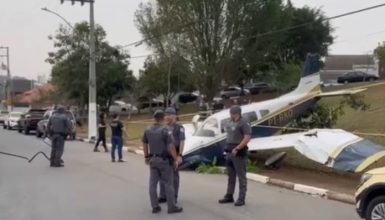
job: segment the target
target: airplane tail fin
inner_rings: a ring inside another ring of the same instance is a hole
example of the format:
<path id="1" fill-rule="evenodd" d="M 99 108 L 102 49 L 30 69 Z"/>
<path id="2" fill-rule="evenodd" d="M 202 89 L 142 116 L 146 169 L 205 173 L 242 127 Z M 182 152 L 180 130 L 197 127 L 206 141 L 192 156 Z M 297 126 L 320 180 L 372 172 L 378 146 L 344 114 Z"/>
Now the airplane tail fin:
<path id="1" fill-rule="evenodd" d="M 321 88 L 320 83 L 321 83 L 320 76 L 320 66 L 319 55 L 315 54 L 308 54 L 305 63 L 301 78 L 299 83 L 297 87 L 292 93 L 297 94 L 302 94 L 319 93 L 321 92 Z"/>

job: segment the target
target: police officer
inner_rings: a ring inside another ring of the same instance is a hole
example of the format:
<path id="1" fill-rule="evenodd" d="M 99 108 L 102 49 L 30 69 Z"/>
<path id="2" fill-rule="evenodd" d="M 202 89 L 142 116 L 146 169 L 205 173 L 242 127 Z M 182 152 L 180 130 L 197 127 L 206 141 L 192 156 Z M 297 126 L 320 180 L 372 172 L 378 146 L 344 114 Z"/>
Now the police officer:
<path id="1" fill-rule="evenodd" d="M 226 143 L 227 141 L 226 152 L 227 152 L 226 165 L 227 170 L 228 180 L 227 192 L 223 199 L 219 200 L 219 203 L 233 203 L 234 201 L 233 195 L 234 193 L 236 181 L 236 177 L 238 177 L 239 183 L 239 196 L 237 200 L 234 205 L 237 206 L 241 206 L 245 205 L 245 202 L 247 187 L 246 169 L 247 163 L 247 144 L 250 140 L 251 136 L 251 128 L 247 121 L 241 117 L 241 107 L 237 105 L 230 107 L 230 111 L 231 121 L 226 125 L 227 138 Z"/>
<path id="2" fill-rule="evenodd" d="M 150 178 L 149 191 L 152 209 L 153 214 L 158 213 L 162 210 L 160 208 L 157 193 L 157 186 L 159 181 L 164 184 L 168 206 L 168 214 L 183 212 L 183 208 L 176 206 L 175 201 L 175 194 L 173 184 L 173 169 L 177 169 L 178 165 L 178 160 L 175 148 L 173 144 L 172 136 L 172 132 L 168 130 L 168 128 L 163 125 L 164 117 L 164 112 L 159 110 L 154 113 L 155 123 L 145 130 L 143 137 L 143 146 L 146 163 L 149 164 L 150 170 Z"/>
<path id="3" fill-rule="evenodd" d="M 51 116 L 48 122 L 47 127 L 48 131 L 51 136 L 52 147 L 51 151 L 50 164 L 51 167 L 63 167 L 62 161 L 62 157 L 64 149 L 65 140 L 69 133 L 71 132 L 72 128 L 72 124 L 68 117 L 66 116 L 66 112 L 64 108 L 59 106 L 56 112 L 56 113 Z"/>
<path id="4" fill-rule="evenodd" d="M 181 163 L 182 161 L 182 155 L 184 146 L 185 138 L 185 131 L 183 126 L 177 123 L 177 113 L 175 109 L 171 107 L 170 107 L 165 110 L 166 118 L 166 122 L 168 126 L 169 131 L 173 132 L 172 133 L 174 146 L 175 146 L 177 155 L 178 155 L 178 162 Z M 173 176 L 174 180 L 173 187 L 174 185 L 175 197 L 175 201 L 177 201 L 178 195 L 180 178 L 179 177 L 179 171 L 178 169 L 174 169 Z M 159 202 L 162 203 L 166 202 L 166 196 L 164 184 L 160 184 L 160 195 Z"/>

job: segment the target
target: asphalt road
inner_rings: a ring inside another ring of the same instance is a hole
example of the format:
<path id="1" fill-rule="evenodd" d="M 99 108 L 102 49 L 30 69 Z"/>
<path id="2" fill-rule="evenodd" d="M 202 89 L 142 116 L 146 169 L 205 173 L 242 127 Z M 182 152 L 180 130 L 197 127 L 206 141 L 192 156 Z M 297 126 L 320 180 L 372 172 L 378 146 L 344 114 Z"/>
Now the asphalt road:
<path id="1" fill-rule="evenodd" d="M 64 168 L 50 168 L 46 159 L 40 156 L 31 163 L 21 159 L 0 155 L 0 220 L 86 220 L 169 219 L 177 219 L 194 220 L 199 219 L 222 220 L 243 219 L 276 220 L 281 219 L 292 220 L 307 219 L 318 220 L 354 220 L 358 219 L 353 206 L 326 200 L 270 186 L 249 182 L 247 205 L 243 207 L 237 208 L 232 205 L 218 205 L 217 200 L 224 195 L 226 178 L 222 175 L 199 175 L 192 172 L 183 172 L 180 203 L 185 209 L 184 213 L 172 215 L 167 215 L 165 205 L 161 214 L 155 215 L 150 213 L 148 190 L 148 172 L 142 157 L 127 153 L 125 156 L 126 164 L 110 163 L 109 155 L 105 153 L 93 153 L 90 145 L 78 142 L 69 142 L 66 146 L 64 161 L 66 165 Z M 24 155 L 30 157 L 36 152 L 42 150 L 48 153 L 49 149 L 42 141 L 32 136 L 25 136 L 13 131 L 6 131 L 0 130 L 0 151 Z"/>

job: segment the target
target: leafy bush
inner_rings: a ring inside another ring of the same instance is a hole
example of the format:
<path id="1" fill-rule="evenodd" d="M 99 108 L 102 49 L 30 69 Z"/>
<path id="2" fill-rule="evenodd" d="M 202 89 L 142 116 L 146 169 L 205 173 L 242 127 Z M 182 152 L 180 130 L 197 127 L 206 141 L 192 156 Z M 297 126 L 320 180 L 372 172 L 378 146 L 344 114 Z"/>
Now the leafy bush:
<path id="1" fill-rule="evenodd" d="M 203 163 L 197 167 L 196 171 L 197 173 L 212 174 L 219 174 L 223 173 L 220 167 L 217 166 L 217 160 L 215 157 L 213 161 L 211 164 L 203 164 Z"/>

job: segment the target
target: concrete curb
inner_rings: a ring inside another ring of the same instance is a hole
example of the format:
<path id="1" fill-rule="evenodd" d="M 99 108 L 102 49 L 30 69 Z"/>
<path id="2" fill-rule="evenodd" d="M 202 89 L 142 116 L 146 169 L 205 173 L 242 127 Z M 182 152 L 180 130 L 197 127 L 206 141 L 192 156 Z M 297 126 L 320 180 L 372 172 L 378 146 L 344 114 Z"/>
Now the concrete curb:
<path id="1" fill-rule="evenodd" d="M 349 204 L 355 204 L 355 200 L 353 195 L 346 194 L 332 191 L 325 189 L 301 184 L 297 184 L 292 182 L 276 179 L 261 175 L 253 173 L 247 173 L 247 178 L 251 181 L 260 183 L 279 187 L 315 196 L 319 196 L 321 198 L 325 198 L 325 199 L 337 201 Z M 139 155 L 144 156 L 143 151 L 136 148 L 127 147 L 125 146 L 123 150 Z M 78 139 L 78 141 L 90 143 L 94 144 L 94 142 L 87 139 Z M 227 173 L 224 167 L 219 167 L 223 174 Z M 111 144 L 107 144 L 108 147 L 111 148 Z"/>

